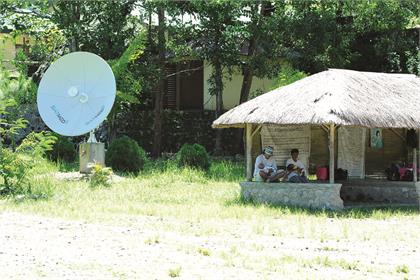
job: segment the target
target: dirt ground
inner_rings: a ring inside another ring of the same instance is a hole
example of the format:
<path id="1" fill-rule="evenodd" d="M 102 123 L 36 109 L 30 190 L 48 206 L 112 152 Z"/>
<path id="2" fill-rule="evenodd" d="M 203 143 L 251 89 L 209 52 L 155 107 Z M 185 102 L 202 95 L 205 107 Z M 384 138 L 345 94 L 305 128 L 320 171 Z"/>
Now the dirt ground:
<path id="1" fill-rule="evenodd" d="M 181 279 L 361 279 L 420 279 L 420 244 L 411 244 L 389 241 L 365 241 L 321 240 L 298 237 L 281 237 L 264 233 L 258 234 L 244 221 L 213 221 L 212 227 L 186 221 L 143 216 L 137 217 L 127 217 L 127 226 L 120 226 L 59 219 L 4 211 L 0 216 L 0 279 L 170 279 L 175 276 Z M 386 229 L 395 226 L 392 221 L 377 221 L 376 227 Z M 221 228 L 218 233 L 212 234 L 211 228 Z M 273 219 L 273 223 L 283 223 Z"/>

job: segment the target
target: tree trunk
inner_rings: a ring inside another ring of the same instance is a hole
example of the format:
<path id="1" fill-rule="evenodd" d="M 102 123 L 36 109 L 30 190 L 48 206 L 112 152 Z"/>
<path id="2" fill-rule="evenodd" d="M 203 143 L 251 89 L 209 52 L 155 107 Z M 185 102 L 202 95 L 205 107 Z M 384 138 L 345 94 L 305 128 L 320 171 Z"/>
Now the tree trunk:
<path id="1" fill-rule="evenodd" d="M 259 26 L 262 26 L 260 21 L 261 17 L 266 17 L 271 15 L 271 9 L 272 9 L 270 1 L 262 1 L 261 8 L 259 14 L 262 16 L 255 21 L 251 23 L 252 27 L 251 29 L 253 33 L 249 41 L 248 54 L 247 52 L 248 63 L 244 65 L 243 72 L 243 80 L 242 84 L 239 105 L 247 101 L 248 101 L 253 79 L 253 66 L 249 64 L 252 59 L 256 55 L 257 49 L 257 34 L 255 33 Z M 252 6 L 254 13 L 258 13 L 259 3 Z"/>
<path id="2" fill-rule="evenodd" d="M 112 115 L 111 113 L 108 119 L 108 145 L 109 145 L 116 139 L 117 133 L 115 125 L 116 119 L 116 115 L 114 112 Z"/>
<path id="3" fill-rule="evenodd" d="M 223 111 L 223 75 L 222 66 L 219 60 L 216 60 L 214 64 L 214 74 L 215 84 L 216 106 L 216 110 L 215 115 L 216 119 L 222 115 Z M 216 133 L 215 149 L 214 151 L 216 155 L 220 155 L 222 152 L 222 130 L 217 128 Z"/>
<path id="4" fill-rule="evenodd" d="M 243 71 L 243 80 L 241 88 L 241 92 L 240 97 L 239 104 L 241 104 L 247 101 L 248 101 L 249 97 L 250 90 L 252 85 L 253 77 L 253 71 L 251 66 L 249 65 L 245 65 Z M 247 57 L 249 58 L 247 59 L 251 59 L 254 57 L 256 49 L 256 41 L 254 35 L 250 40 Z"/>
<path id="5" fill-rule="evenodd" d="M 242 84 L 241 89 L 239 104 L 241 104 L 247 101 L 248 101 L 249 97 L 250 90 L 252 85 L 253 77 L 253 73 L 252 69 L 249 65 L 245 65 L 243 71 L 243 80 Z M 245 146 L 244 148 L 245 143 L 243 138 L 244 130 L 242 129 L 238 129 L 235 136 L 236 140 L 235 142 L 238 143 L 237 148 L 236 153 L 242 154 L 244 151 Z M 250 43 L 248 51 L 248 58 L 252 58 L 254 56 L 255 50 L 255 39 L 253 36 L 250 41 Z"/>
<path id="6" fill-rule="evenodd" d="M 165 55 L 166 51 L 165 47 L 166 43 L 165 38 L 165 12 L 162 7 L 158 7 L 158 43 L 159 63 L 161 74 L 159 82 L 159 89 L 155 96 L 154 119 L 154 139 L 152 155 L 155 157 L 159 157 L 161 154 L 162 130 L 162 119 L 163 103 L 163 99 L 165 88 L 166 75 L 165 70 Z"/>
<path id="7" fill-rule="evenodd" d="M 71 41 L 71 47 L 70 45 L 71 52 L 75 52 L 80 50 L 79 37 L 77 30 L 80 30 L 81 22 L 80 24 L 81 16 L 80 5 L 84 3 L 76 3 L 78 2 L 74 3 L 73 10 L 74 14 L 72 35 L 73 35 Z"/>
<path id="8" fill-rule="evenodd" d="M 243 80 L 241 88 L 239 104 L 241 104 L 248 101 L 253 79 L 253 71 L 252 67 L 249 63 L 244 65 L 243 72 Z M 255 56 L 256 52 L 257 42 L 255 34 L 253 34 L 250 39 L 249 44 L 248 50 L 247 57 L 249 61 Z M 244 141 L 243 136 L 244 130 L 239 128 L 235 136 L 238 149 L 236 152 L 242 154 L 244 151 Z M 261 12 L 260 10 L 261 15 L 265 15 L 266 9 L 271 4 L 264 2 L 261 7 Z M 254 5 L 252 9 L 257 9 L 259 5 Z M 254 23 L 257 27 L 260 24 L 257 22 Z"/>

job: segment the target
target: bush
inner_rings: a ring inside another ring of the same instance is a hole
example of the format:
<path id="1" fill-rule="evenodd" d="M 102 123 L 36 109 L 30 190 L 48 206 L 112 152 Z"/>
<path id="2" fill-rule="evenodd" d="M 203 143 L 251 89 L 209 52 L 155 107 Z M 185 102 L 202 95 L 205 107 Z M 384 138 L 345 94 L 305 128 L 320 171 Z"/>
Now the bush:
<path id="1" fill-rule="evenodd" d="M 16 150 L 17 152 L 22 153 L 36 157 L 41 157 L 45 156 L 48 152 L 52 151 L 55 144 L 58 138 L 50 132 L 40 131 L 42 132 L 32 132 L 25 137 L 22 142 Z"/>
<path id="2" fill-rule="evenodd" d="M 190 145 L 192 144 L 184 144 L 178 152 L 177 155 L 177 160 L 179 165 L 182 166 L 186 166 L 198 168 L 205 170 L 207 170 L 210 166 L 210 161 L 209 156 L 206 150 L 202 145 L 196 144 Z"/>
<path id="3" fill-rule="evenodd" d="M 137 144 L 137 142 L 127 136 L 124 136 L 117 139 L 110 145 L 106 154 L 106 164 L 116 171 L 131 172 L 137 173 L 142 170 L 147 159 L 145 151 Z"/>
<path id="4" fill-rule="evenodd" d="M 31 79 L 26 77 L 26 75 L 20 73 L 17 79 L 10 79 L 10 72 L 4 69 L 0 69 L 0 98 L 12 98 L 18 105 L 29 104 L 36 104 L 36 99 L 37 87 L 35 83 Z"/>
<path id="5" fill-rule="evenodd" d="M 15 136 L 19 134 L 21 130 L 26 127 L 27 121 L 22 118 L 15 118 L 11 113 L 16 110 L 19 110 L 15 99 L 8 98 L 13 95 L 10 94 L 11 82 L 7 79 L 2 79 L 2 73 L 0 70 L 0 196 L 7 195 L 24 196 L 29 195 L 32 197 L 44 197 L 51 193 L 51 189 L 42 187 L 42 183 L 37 185 L 38 179 L 31 174 L 47 151 L 51 149 L 56 139 L 51 133 L 47 132 L 31 133 L 26 137 L 18 147 L 16 147 Z M 10 147 L 4 145 L 5 139 L 10 141 Z M 18 86 L 15 91 L 22 91 Z"/>
<path id="6" fill-rule="evenodd" d="M 90 179 L 90 186 L 93 187 L 100 187 L 98 186 L 110 187 L 112 182 L 112 177 L 113 173 L 111 168 L 103 167 L 102 165 L 95 163 L 92 167 L 92 175 Z"/>
<path id="7" fill-rule="evenodd" d="M 48 132 L 40 132 L 38 133 L 32 132 L 25 138 L 15 152 L 8 148 L 4 148 L 0 146 L 0 195 L 15 194 L 32 194 L 31 185 L 33 182 L 32 178 L 28 175 L 40 161 L 45 152 L 51 149 L 56 138 Z"/>
<path id="8" fill-rule="evenodd" d="M 0 195 L 13 194 L 20 194 L 25 193 L 28 185 L 27 175 L 28 171 L 32 168 L 31 159 L 24 155 L 23 154 L 15 153 L 8 149 L 0 147 Z"/>
<path id="9" fill-rule="evenodd" d="M 50 159 L 56 161 L 73 162 L 76 160 L 77 156 L 77 151 L 75 143 L 74 143 L 67 137 L 57 135 L 57 139 L 58 139 L 53 147 L 53 149 L 48 154 Z"/>

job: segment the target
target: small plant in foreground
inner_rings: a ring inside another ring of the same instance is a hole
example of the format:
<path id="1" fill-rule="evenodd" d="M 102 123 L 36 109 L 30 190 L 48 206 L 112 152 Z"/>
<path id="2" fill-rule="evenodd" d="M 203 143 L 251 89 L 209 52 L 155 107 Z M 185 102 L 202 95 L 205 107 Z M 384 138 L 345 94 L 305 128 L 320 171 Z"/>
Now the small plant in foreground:
<path id="1" fill-rule="evenodd" d="M 398 267 L 397 265 L 396 271 L 399 273 L 407 273 L 405 274 L 409 273 L 409 269 L 407 265 L 399 265 Z"/>
<path id="2" fill-rule="evenodd" d="M 169 276 L 172 277 L 178 277 L 180 276 L 181 268 L 180 266 L 177 267 L 169 270 Z"/>
<path id="3" fill-rule="evenodd" d="M 184 144 L 178 152 L 177 155 L 177 160 L 179 165 L 182 166 L 188 166 L 198 168 L 205 170 L 209 169 L 210 165 L 210 161 L 209 156 L 207 152 L 204 147 L 198 144 Z"/>
<path id="4" fill-rule="evenodd" d="M 159 244 L 160 240 L 159 241 L 159 236 L 153 236 L 155 237 L 150 237 L 145 240 L 145 243 L 149 245 L 158 244 Z"/>
<path id="5" fill-rule="evenodd" d="M 113 172 L 111 168 L 107 167 L 103 167 L 103 166 L 97 163 L 96 163 L 92 165 L 92 174 L 90 180 L 90 186 L 92 187 L 96 187 L 100 186 L 109 187 L 111 186 Z"/>
<path id="6" fill-rule="evenodd" d="M 204 248 L 199 248 L 198 251 L 201 255 L 206 256 L 210 256 L 210 251 L 208 249 Z"/>

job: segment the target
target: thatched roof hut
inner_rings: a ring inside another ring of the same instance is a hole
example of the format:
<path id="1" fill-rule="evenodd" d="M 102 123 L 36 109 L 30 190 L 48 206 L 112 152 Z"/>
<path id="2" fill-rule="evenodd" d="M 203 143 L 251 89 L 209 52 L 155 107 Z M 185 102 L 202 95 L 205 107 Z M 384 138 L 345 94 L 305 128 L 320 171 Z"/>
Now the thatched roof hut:
<path id="1" fill-rule="evenodd" d="M 213 128 L 236 127 L 243 127 L 247 124 L 275 124 L 279 125 L 298 124 L 326 124 L 347 125 L 369 127 L 420 128 L 420 78 L 409 74 L 396 74 L 365 72 L 337 69 L 331 69 L 312 75 L 289 85 L 274 90 L 253 99 L 230 110 L 214 121 Z"/>
<path id="2" fill-rule="evenodd" d="M 328 131 L 330 158 L 330 170 L 334 170 L 334 146 L 335 130 L 337 126 L 354 126 L 372 128 L 420 128 L 420 79 L 414 75 L 377 73 L 338 69 L 329 69 L 329 70 L 315 74 L 286 86 L 274 90 L 253 99 L 230 110 L 213 122 L 213 128 L 238 127 L 246 127 L 247 150 L 247 177 L 250 181 L 252 177 L 252 167 L 251 148 L 253 135 L 264 125 L 316 125 L 321 126 Z M 333 172 L 330 172 L 330 182 L 334 182 Z M 416 148 L 412 154 L 416 157 Z"/>

